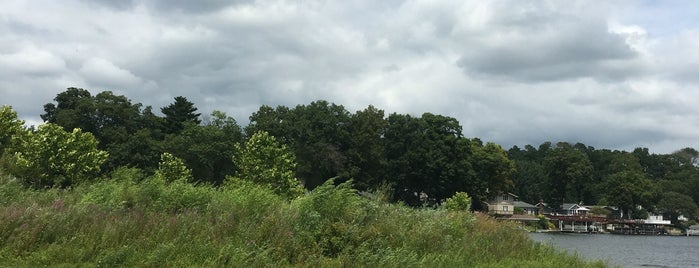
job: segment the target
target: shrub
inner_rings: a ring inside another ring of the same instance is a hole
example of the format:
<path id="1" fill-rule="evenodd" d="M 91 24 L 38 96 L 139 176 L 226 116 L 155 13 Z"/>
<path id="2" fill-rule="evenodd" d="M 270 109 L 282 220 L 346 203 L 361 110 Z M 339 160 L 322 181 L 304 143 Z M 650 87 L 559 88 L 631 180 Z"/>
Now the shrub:
<path id="1" fill-rule="evenodd" d="M 451 197 L 446 199 L 443 205 L 445 209 L 449 210 L 460 211 L 470 211 L 471 199 L 466 192 L 457 192 Z"/>

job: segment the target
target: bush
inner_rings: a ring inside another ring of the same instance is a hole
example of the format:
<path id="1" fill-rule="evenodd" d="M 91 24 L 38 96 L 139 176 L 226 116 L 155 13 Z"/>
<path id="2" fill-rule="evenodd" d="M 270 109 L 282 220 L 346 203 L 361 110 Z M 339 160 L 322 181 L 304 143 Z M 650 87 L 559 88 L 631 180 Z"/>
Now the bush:
<path id="1" fill-rule="evenodd" d="M 444 203 L 443 202 L 443 207 L 448 210 L 459 211 L 470 211 L 471 199 L 466 192 L 457 192 L 451 197 L 446 199 Z"/>

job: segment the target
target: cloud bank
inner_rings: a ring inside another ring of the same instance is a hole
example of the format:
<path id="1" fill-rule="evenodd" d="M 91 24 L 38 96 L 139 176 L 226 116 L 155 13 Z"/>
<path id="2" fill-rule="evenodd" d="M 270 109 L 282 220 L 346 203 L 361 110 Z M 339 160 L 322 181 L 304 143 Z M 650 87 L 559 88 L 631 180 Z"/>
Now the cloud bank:
<path id="1" fill-rule="evenodd" d="M 180 95 L 192 100 L 203 114 L 220 109 L 246 125 L 248 116 L 262 105 L 295 105 L 323 99 L 343 105 L 352 112 L 372 104 L 389 112 L 418 114 L 429 112 L 456 117 L 462 124 L 466 136 L 497 142 L 505 147 L 553 141 L 579 141 L 595 147 L 628 150 L 644 146 L 662 154 L 685 147 L 699 148 L 698 102 L 699 28 L 696 22 L 685 18 L 697 17 L 696 4 L 673 2 L 646 3 L 639 1 L 542 1 L 530 4 L 519 1 L 278 1 L 274 0 L 242 1 L 69 1 L 7 1 L 0 4 L 0 103 L 13 105 L 23 119 L 38 125 L 43 106 L 68 87 L 83 87 L 95 93 L 108 89 L 148 106 L 163 107 Z"/>

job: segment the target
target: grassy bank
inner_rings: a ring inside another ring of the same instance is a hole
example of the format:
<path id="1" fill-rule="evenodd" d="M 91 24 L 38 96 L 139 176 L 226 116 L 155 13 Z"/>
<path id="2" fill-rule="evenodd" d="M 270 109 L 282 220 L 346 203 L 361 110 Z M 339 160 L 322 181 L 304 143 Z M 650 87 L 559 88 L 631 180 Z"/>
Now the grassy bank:
<path id="1" fill-rule="evenodd" d="M 0 180 L 0 266 L 81 266 L 118 267 L 127 266 L 160 267 L 270 266 L 315 267 L 603 267 L 602 263 L 586 263 L 576 257 L 566 255 L 530 241 L 526 234 L 509 225 L 498 223 L 487 217 L 440 209 L 415 209 L 358 196 L 346 183 L 339 186 L 326 184 L 299 198 L 289 201 L 262 187 L 248 183 L 239 183 L 218 189 L 179 182 L 167 183 L 155 180 L 138 181 L 130 178 L 139 176 L 125 172 L 109 181 L 78 186 L 68 190 L 29 190 L 4 175 Z"/>

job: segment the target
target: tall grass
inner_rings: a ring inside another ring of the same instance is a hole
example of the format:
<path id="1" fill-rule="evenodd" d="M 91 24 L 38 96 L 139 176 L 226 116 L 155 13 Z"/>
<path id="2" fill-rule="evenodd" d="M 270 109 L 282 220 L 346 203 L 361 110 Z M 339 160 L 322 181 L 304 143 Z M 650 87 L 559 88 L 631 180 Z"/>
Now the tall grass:
<path id="1" fill-rule="evenodd" d="M 329 182 L 302 197 L 289 201 L 274 194 L 270 189 L 244 182 L 216 189 L 207 185 L 197 186 L 185 183 L 132 179 L 114 179 L 66 190 L 29 190 L 6 176 L 0 176 L 0 267 L 14 266 L 183 267 L 253 266 L 260 267 L 604 267 L 604 263 L 587 263 L 576 257 L 557 252 L 547 246 L 534 243 L 523 233 L 513 226 L 496 222 L 486 216 L 441 209 L 417 209 L 368 199 L 357 194 L 347 183 L 336 186 Z"/>

